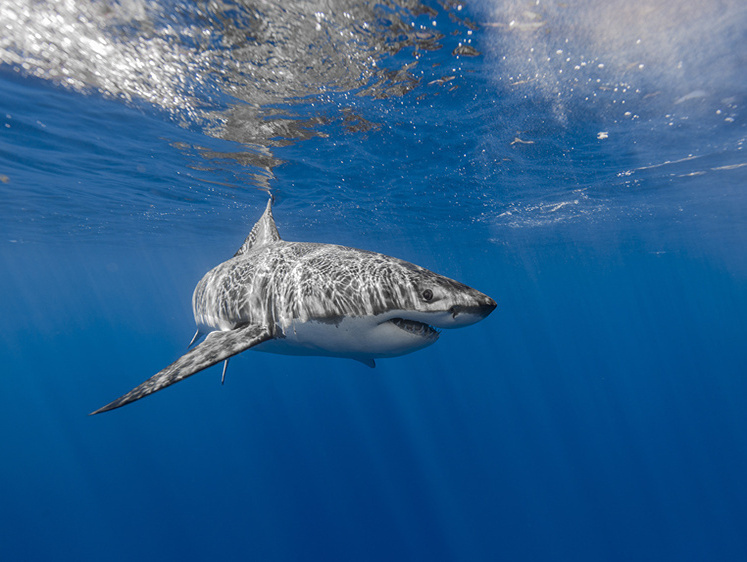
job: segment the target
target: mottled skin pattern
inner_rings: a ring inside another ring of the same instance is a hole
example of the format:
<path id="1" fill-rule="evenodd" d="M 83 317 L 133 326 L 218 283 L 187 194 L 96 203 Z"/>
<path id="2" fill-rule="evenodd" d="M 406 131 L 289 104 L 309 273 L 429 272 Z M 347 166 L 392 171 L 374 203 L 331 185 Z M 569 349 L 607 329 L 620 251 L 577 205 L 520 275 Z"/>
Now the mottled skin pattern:
<path id="1" fill-rule="evenodd" d="M 282 337 L 295 323 L 313 320 L 335 322 L 344 317 L 357 316 L 377 316 L 393 309 L 428 312 L 439 306 L 439 301 L 448 295 L 452 300 L 451 306 L 466 309 L 474 305 L 474 297 L 482 294 L 467 286 L 407 262 L 380 254 L 336 245 L 278 241 L 242 253 L 214 268 L 197 285 L 193 299 L 195 318 L 201 330 L 228 329 L 243 323 L 268 325 L 274 337 Z M 422 296 L 427 288 L 433 295 L 428 302 Z"/>
<path id="2" fill-rule="evenodd" d="M 264 327 L 248 325 L 236 330 L 221 332 L 212 332 L 201 345 L 188 352 L 173 363 L 128 393 L 92 413 L 92 415 L 120 407 L 182 380 L 191 375 L 224 360 L 253 346 L 270 339 L 270 334 Z"/>
<path id="3" fill-rule="evenodd" d="M 328 244 L 288 242 L 281 240 L 273 219 L 270 200 L 264 213 L 234 257 L 210 270 L 198 284 L 193 295 L 193 309 L 199 335 L 207 334 L 205 341 L 128 393 L 93 413 L 107 411 L 135 401 L 252 347 L 269 352 L 353 358 L 374 367 L 374 357 L 391 357 L 421 349 L 438 339 L 438 331 L 431 326 L 452 328 L 472 324 L 487 316 L 496 306 L 491 298 L 465 285 L 399 259 L 372 252 Z"/>

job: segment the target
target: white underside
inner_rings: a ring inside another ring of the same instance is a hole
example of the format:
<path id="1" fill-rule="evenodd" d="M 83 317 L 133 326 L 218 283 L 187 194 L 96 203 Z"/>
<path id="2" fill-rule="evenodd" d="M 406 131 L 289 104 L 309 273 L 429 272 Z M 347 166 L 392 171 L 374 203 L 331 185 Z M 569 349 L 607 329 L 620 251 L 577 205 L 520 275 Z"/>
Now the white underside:
<path id="1" fill-rule="evenodd" d="M 285 329 L 284 337 L 277 337 L 252 348 L 258 351 L 289 355 L 313 355 L 352 358 L 365 362 L 370 359 L 399 356 L 427 347 L 438 339 L 434 336 L 428 337 L 407 331 L 380 317 L 356 317 L 343 319 L 337 323 L 313 321 L 295 322 Z"/>

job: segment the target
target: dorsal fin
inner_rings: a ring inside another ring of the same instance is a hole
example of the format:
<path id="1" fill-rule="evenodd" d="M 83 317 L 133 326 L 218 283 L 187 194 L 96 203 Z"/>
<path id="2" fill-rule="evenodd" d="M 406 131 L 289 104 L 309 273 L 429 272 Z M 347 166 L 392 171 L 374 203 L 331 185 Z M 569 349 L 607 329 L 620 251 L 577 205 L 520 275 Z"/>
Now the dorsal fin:
<path id="1" fill-rule="evenodd" d="M 233 257 L 242 255 L 252 248 L 260 246 L 281 240 L 272 214 L 272 208 L 273 198 L 271 197 L 268 202 L 266 209 L 261 217 L 254 226 L 242 245 Z"/>

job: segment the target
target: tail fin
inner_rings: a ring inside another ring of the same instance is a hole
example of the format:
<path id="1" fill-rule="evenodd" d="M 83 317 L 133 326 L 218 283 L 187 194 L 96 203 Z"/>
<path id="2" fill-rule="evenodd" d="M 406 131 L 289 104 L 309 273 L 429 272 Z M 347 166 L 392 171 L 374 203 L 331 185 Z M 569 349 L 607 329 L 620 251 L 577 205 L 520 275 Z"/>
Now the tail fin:
<path id="1" fill-rule="evenodd" d="M 205 340 L 167 367 L 123 396 L 90 414 L 93 415 L 114 409 L 128 404 L 182 380 L 202 370 L 261 343 L 271 338 L 270 333 L 266 326 L 247 325 L 227 331 L 217 331 L 209 333 Z"/>

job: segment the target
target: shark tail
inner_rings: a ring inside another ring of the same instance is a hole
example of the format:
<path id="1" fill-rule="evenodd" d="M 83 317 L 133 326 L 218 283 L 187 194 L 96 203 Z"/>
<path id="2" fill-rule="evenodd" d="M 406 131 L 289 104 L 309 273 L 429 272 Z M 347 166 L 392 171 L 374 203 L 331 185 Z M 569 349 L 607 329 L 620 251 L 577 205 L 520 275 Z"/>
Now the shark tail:
<path id="1" fill-rule="evenodd" d="M 215 331 L 208 334 L 205 340 L 167 367 L 126 394 L 90 414 L 94 415 L 120 407 L 140 399 L 186 378 L 206 368 L 225 360 L 239 353 L 270 339 L 271 335 L 267 327 L 255 325 L 247 325 L 226 331 Z"/>

